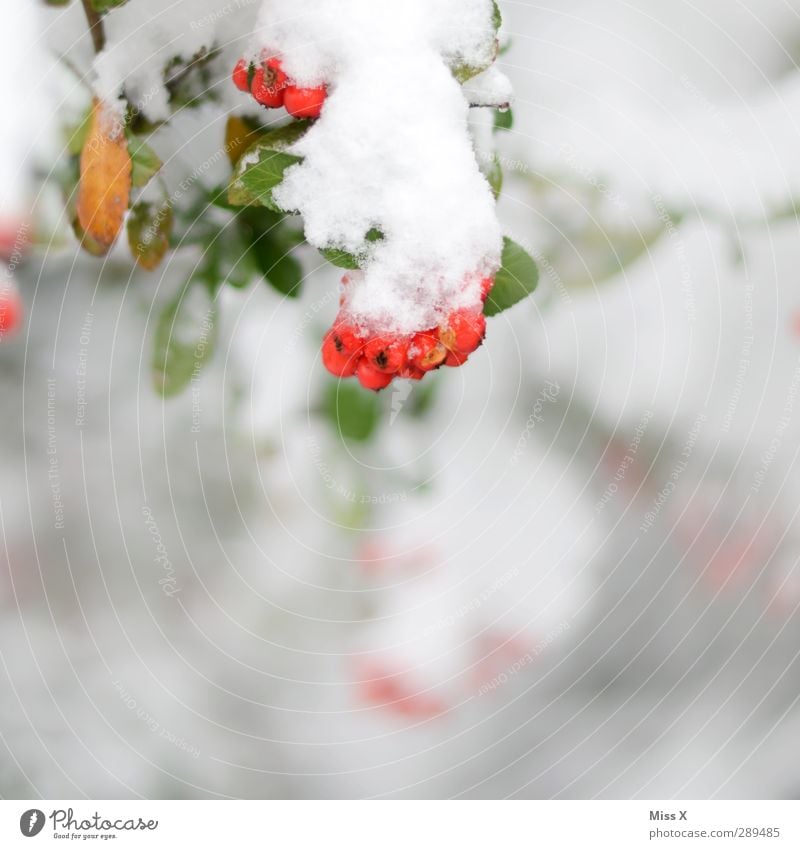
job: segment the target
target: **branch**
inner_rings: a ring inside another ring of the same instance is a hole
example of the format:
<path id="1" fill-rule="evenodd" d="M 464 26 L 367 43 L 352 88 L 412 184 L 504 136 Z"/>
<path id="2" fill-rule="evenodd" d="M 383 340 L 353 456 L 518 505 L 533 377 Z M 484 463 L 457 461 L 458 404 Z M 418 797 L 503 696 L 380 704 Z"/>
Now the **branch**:
<path id="1" fill-rule="evenodd" d="M 101 15 L 96 11 L 92 5 L 91 0 L 82 0 L 82 4 L 89 28 L 92 39 L 93 47 L 96 54 L 101 52 L 105 45 L 105 34 Z"/>

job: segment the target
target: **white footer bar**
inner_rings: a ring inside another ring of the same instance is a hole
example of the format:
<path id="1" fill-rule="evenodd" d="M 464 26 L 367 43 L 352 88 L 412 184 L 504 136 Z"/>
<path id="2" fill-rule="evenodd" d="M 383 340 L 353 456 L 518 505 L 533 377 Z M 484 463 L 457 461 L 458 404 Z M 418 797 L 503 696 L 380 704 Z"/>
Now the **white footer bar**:
<path id="1" fill-rule="evenodd" d="M 791 801 L 650 802 L 610 801 L 366 801 L 362 802 L 296 801 L 77 801 L 49 802 L 31 801 L 0 801 L 0 843 L 1 847 L 78 844 L 154 847 L 306 847 L 362 849 L 423 849 L 427 847 L 470 848 L 583 849 L 703 846 L 773 849 L 800 846 L 800 803 Z"/>

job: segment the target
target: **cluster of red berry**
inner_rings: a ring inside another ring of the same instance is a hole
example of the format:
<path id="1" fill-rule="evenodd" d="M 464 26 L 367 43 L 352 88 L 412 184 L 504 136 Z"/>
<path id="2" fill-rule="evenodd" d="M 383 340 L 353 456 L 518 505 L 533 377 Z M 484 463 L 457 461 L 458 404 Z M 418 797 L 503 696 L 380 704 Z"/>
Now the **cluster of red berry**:
<path id="1" fill-rule="evenodd" d="M 276 57 L 270 57 L 263 60 L 258 64 L 240 58 L 233 71 L 232 78 L 237 88 L 252 95 L 257 102 L 268 108 L 285 108 L 289 114 L 296 118 L 315 119 L 319 117 L 328 92 L 325 86 L 306 88 L 295 86 L 283 70 L 280 59 Z"/>
<path id="2" fill-rule="evenodd" d="M 334 376 L 342 378 L 355 376 L 365 388 L 376 391 L 386 388 L 395 377 L 421 380 L 426 373 L 442 366 L 458 367 L 464 364 L 470 355 L 482 344 L 486 330 L 486 321 L 483 312 L 483 304 L 492 288 L 493 279 L 487 278 L 482 281 L 482 302 L 473 308 L 460 308 L 452 312 L 444 323 L 438 327 L 411 335 L 384 334 L 372 336 L 362 332 L 349 320 L 346 311 L 341 311 L 332 328 L 325 337 L 322 348 L 322 358 L 325 366 Z"/>

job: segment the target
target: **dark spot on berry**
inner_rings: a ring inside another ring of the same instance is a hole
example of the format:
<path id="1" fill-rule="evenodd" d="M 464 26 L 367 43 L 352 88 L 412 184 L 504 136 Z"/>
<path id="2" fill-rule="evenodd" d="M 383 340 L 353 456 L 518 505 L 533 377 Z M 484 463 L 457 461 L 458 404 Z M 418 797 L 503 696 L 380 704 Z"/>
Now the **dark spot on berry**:
<path id="1" fill-rule="evenodd" d="M 382 369 L 388 367 L 388 358 L 385 351 L 381 351 L 375 359 L 375 363 L 377 367 Z"/>
<path id="2" fill-rule="evenodd" d="M 341 339 L 338 335 L 334 335 L 333 339 L 335 347 L 338 353 L 343 353 L 344 347 Z"/>

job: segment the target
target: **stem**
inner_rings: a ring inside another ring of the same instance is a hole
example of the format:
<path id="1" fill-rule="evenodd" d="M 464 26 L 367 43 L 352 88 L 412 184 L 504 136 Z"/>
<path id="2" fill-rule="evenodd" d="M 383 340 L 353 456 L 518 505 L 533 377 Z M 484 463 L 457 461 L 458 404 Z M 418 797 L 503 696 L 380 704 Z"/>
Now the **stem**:
<path id="1" fill-rule="evenodd" d="M 96 54 L 101 52 L 105 45 L 105 34 L 101 16 L 93 7 L 90 0 L 82 0 L 82 4 L 89 28 L 92 39 L 93 47 Z"/>

